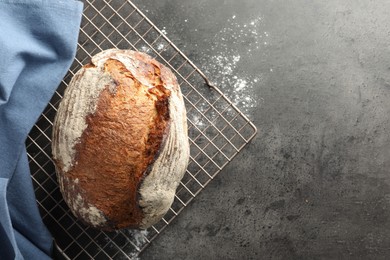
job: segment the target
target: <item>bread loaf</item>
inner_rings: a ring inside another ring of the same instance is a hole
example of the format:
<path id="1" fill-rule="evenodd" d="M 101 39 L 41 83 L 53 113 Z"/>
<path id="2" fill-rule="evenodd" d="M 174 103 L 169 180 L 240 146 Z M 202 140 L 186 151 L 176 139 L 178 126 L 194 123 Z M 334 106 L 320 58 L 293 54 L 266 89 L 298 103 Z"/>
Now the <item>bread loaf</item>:
<path id="1" fill-rule="evenodd" d="M 75 74 L 65 92 L 56 115 L 53 128 L 52 149 L 59 185 L 64 199 L 74 215 L 91 226 L 105 230 L 112 230 L 124 228 L 147 228 L 159 221 L 169 209 L 173 201 L 176 190 L 186 170 L 189 158 L 189 146 L 187 130 L 186 112 L 182 95 L 175 76 L 169 69 L 145 54 L 129 50 L 108 49 L 92 57 L 91 63 L 83 67 Z"/>

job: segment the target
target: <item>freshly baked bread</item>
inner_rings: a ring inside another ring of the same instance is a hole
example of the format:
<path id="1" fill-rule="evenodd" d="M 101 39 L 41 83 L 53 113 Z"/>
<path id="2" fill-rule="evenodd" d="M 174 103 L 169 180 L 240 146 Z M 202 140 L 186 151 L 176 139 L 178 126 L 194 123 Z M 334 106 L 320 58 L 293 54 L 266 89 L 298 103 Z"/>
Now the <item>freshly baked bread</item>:
<path id="1" fill-rule="evenodd" d="M 66 90 L 57 112 L 53 128 L 52 149 L 59 185 L 65 201 L 75 216 L 94 227 L 106 230 L 125 228 L 147 228 L 159 221 L 169 209 L 173 201 L 176 190 L 186 170 L 189 158 L 189 146 L 187 130 L 186 112 L 182 95 L 175 76 L 169 69 L 145 54 L 129 50 L 108 49 L 94 56 L 90 64 L 83 67 L 75 74 Z"/>

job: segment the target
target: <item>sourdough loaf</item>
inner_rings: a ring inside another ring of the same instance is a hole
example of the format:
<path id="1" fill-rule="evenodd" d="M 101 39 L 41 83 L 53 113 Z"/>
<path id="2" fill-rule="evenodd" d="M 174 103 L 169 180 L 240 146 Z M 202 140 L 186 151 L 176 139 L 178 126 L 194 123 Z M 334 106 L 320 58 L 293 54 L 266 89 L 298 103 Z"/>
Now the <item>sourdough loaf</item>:
<path id="1" fill-rule="evenodd" d="M 186 113 L 182 95 L 175 76 L 169 69 L 145 54 L 129 50 L 108 49 L 92 57 L 91 63 L 83 67 L 75 74 L 65 92 L 57 112 L 53 127 L 52 150 L 60 189 L 65 201 L 75 216 L 91 226 L 106 230 L 113 230 L 123 228 L 147 228 L 159 221 L 169 209 L 173 201 L 176 190 L 186 170 L 189 158 L 189 145 L 187 132 Z"/>

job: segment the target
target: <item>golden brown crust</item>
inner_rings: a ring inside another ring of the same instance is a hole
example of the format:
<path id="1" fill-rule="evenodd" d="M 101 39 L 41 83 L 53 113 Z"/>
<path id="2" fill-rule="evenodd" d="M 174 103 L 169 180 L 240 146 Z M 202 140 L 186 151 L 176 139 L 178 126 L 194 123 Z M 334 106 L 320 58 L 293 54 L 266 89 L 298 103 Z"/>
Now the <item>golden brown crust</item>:
<path id="1" fill-rule="evenodd" d="M 169 101 L 170 91 L 164 88 L 159 64 L 152 64 L 152 71 L 149 63 L 145 62 L 145 68 L 141 68 L 152 86 L 143 86 L 119 60 L 109 59 L 105 63 L 105 71 L 109 73 L 114 80 L 116 86 L 114 91 L 108 86 L 100 93 L 95 114 L 91 114 L 86 118 L 87 126 L 75 148 L 77 152 L 74 165 L 67 174 L 73 180 L 78 179 L 79 190 L 84 199 L 90 204 L 95 205 L 105 216 L 109 221 L 109 226 L 103 227 L 107 229 L 114 229 L 128 227 L 138 227 L 143 217 L 142 209 L 138 206 L 138 186 L 147 173 L 147 169 L 154 159 L 163 141 L 164 134 L 169 126 Z M 88 64 L 85 69 L 92 67 Z"/>

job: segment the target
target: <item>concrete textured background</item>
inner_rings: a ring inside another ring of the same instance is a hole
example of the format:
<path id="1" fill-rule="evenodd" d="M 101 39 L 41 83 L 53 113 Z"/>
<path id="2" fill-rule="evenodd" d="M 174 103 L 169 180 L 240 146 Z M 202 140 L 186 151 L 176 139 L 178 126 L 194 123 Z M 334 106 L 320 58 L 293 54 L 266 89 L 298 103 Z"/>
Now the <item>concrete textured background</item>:
<path id="1" fill-rule="evenodd" d="M 362 0 L 329 1 L 233 0 L 194 1 L 186 0 L 133 0 L 135 4 L 185 53 L 243 110 L 259 129 L 259 134 L 209 185 L 151 245 L 142 255 L 140 259 L 388 259 L 390 255 L 390 68 L 390 2 Z M 221 76 L 218 71 L 230 65 L 230 72 Z"/>

